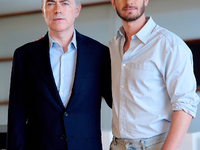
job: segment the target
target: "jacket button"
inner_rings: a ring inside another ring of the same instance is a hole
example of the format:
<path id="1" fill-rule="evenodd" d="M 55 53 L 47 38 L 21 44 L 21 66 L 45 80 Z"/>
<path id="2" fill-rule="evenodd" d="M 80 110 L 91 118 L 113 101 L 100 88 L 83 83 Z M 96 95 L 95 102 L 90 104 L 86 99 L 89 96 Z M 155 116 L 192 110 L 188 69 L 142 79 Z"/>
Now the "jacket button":
<path id="1" fill-rule="evenodd" d="M 64 116 L 68 116 L 68 113 L 66 112 L 65 111 Z"/>
<path id="2" fill-rule="evenodd" d="M 62 140 L 66 139 L 66 136 L 65 135 L 61 135 L 60 139 Z"/>

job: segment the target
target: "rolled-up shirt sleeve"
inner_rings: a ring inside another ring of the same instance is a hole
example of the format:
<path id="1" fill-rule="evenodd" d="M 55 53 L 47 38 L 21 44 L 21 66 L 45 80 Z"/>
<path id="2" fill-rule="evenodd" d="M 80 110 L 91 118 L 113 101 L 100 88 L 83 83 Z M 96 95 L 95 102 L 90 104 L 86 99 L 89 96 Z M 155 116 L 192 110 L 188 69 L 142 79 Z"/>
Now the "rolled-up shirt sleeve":
<path id="1" fill-rule="evenodd" d="M 197 105 L 199 102 L 199 97 L 196 93 L 196 80 L 194 75 L 193 66 L 193 60 L 191 50 L 185 45 L 181 44 L 181 45 L 178 44 L 175 46 L 172 45 L 173 48 L 169 48 L 167 52 L 166 51 L 165 70 L 165 77 L 166 85 L 169 96 L 171 100 L 172 108 L 173 111 L 182 110 L 189 114 L 194 118 L 196 115 L 197 109 Z"/>

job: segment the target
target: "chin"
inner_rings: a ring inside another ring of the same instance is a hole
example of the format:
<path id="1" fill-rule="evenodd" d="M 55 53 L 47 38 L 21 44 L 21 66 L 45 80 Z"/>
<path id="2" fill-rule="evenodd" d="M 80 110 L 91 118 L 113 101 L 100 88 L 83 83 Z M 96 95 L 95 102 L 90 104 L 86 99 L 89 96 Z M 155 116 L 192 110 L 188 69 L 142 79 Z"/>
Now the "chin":
<path id="1" fill-rule="evenodd" d="M 53 31 L 58 32 L 66 31 L 67 29 L 66 28 L 56 27 L 57 28 L 52 28 Z"/>

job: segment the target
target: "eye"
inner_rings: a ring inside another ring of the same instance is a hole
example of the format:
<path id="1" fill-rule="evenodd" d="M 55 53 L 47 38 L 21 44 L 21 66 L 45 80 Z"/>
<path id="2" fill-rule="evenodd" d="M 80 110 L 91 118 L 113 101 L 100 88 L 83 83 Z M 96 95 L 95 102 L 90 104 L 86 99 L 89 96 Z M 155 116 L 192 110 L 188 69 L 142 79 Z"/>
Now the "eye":
<path id="1" fill-rule="evenodd" d="M 51 2 L 49 2 L 48 1 L 47 6 L 53 6 L 55 4 Z"/>
<path id="2" fill-rule="evenodd" d="M 63 3 L 63 5 L 65 5 L 66 6 L 70 4 L 66 3 Z"/>

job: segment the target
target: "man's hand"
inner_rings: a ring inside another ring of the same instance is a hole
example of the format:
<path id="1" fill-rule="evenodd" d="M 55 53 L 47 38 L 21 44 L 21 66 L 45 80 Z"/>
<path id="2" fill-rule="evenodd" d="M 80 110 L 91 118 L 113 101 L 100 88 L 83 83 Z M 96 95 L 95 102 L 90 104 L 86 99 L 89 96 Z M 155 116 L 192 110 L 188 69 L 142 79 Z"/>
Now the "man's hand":
<path id="1" fill-rule="evenodd" d="M 43 38 L 43 36 L 39 37 L 41 38 L 36 38 L 38 39 L 33 41 L 33 42 L 37 41 Z"/>

